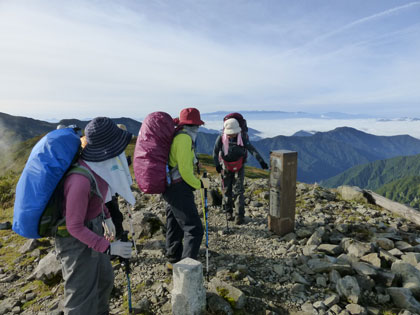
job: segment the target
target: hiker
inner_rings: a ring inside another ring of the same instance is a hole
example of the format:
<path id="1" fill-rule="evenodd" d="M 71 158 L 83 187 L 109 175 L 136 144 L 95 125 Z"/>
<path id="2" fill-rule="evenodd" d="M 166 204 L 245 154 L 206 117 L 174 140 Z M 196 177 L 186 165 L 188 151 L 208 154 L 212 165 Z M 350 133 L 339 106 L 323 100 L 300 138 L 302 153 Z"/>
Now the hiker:
<path id="1" fill-rule="evenodd" d="M 134 200 L 130 188 L 129 173 L 124 151 L 131 139 L 132 134 L 117 127 L 108 117 L 97 117 L 88 123 L 85 129 L 86 144 L 77 163 L 89 170 L 93 175 L 102 196 L 91 194 L 91 184 L 89 179 L 79 174 L 70 174 L 64 181 L 64 200 L 63 213 L 66 219 L 66 226 L 69 236 L 65 237 L 56 236 L 55 241 L 57 255 L 61 262 L 64 282 L 64 314 L 108 314 L 109 308 L 109 301 L 114 279 L 113 269 L 110 260 L 110 254 L 130 259 L 132 243 L 117 241 L 111 242 L 115 235 L 115 228 L 108 210 L 104 205 L 105 201 L 111 197 L 113 192 L 117 192 L 130 202 Z"/>
<path id="2" fill-rule="evenodd" d="M 224 127 L 223 132 L 216 140 L 213 152 L 213 156 L 217 171 L 222 177 L 223 202 L 224 208 L 227 213 L 227 219 L 232 222 L 235 218 L 235 223 L 239 225 L 244 223 L 244 167 L 247 157 L 247 150 L 257 159 L 263 169 L 268 169 L 268 166 L 261 156 L 250 142 L 247 133 L 243 131 L 238 120 L 234 118 L 230 118 L 224 121 Z M 235 206 L 236 217 L 233 216 L 233 203 Z M 241 119 L 242 117 L 239 113 Z"/>
<path id="3" fill-rule="evenodd" d="M 208 178 L 202 178 L 201 180 L 195 176 L 193 170 L 196 159 L 194 151 L 194 145 L 198 132 L 199 126 L 204 124 L 200 117 L 200 112 L 195 108 L 185 108 L 180 112 L 178 124 L 176 133 L 171 145 L 169 156 L 169 172 L 171 182 L 163 194 L 164 199 L 168 204 L 166 210 L 166 255 L 168 259 L 167 269 L 171 270 L 173 264 L 187 257 L 197 260 L 200 246 L 202 240 L 204 231 L 198 211 L 194 201 L 193 190 L 210 187 Z"/>
<path id="4" fill-rule="evenodd" d="M 118 198 L 118 194 L 112 195 L 112 199 L 105 204 L 109 211 L 113 222 L 115 226 L 116 232 L 115 238 L 120 240 L 122 236 L 124 231 L 123 224 L 124 217 L 119 208 Z M 118 125 L 116 126 L 125 131 L 127 131 L 126 125 L 122 124 L 116 124 Z M 127 163 L 129 167 L 131 163 L 131 156 L 127 156 Z"/>

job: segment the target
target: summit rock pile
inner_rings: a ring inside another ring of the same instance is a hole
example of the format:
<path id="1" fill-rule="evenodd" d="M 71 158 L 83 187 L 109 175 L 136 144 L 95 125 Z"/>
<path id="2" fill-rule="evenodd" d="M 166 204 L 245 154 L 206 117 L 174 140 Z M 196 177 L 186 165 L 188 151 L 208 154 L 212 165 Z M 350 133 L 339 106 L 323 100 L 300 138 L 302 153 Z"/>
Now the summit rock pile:
<path id="1" fill-rule="evenodd" d="M 325 189 L 316 185 L 298 184 L 296 199 L 296 231 L 281 237 L 268 230 L 269 195 L 267 179 L 246 179 L 246 216 L 244 225 L 227 224 L 224 212 L 209 201 L 209 282 L 205 281 L 208 314 L 341 314 L 405 314 L 420 314 L 420 227 L 413 224 L 379 207 L 360 200 L 346 200 L 336 191 Z M 47 239 L 39 240 L 26 240 L 14 235 L 10 230 L 1 231 L 0 248 L 10 253 L 19 253 L 8 265 L 0 266 L 0 314 L 59 314 L 63 293 L 60 268 L 55 260 L 53 242 Z M 137 204 L 132 211 L 138 255 L 132 259 L 131 286 L 133 307 L 138 314 L 171 314 L 172 275 L 166 271 L 164 251 L 165 243 L 165 203 L 160 196 L 146 195 L 135 192 Z M 111 314 L 127 314 L 127 278 L 118 260 L 113 260 L 116 279 L 111 301 Z M 200 256 L 205 273 L 205 236 Z M 211 183 L 213 190 L 220 186 L 220 182 L 213 178 Z M 127 215 L 128 209 L 124 201 L 120 200 L 121 209 Z M 197 202 L 201 214 L 201 195 L 196 191 Z M 129 231 L 129 219 L 124 223 Z"/>

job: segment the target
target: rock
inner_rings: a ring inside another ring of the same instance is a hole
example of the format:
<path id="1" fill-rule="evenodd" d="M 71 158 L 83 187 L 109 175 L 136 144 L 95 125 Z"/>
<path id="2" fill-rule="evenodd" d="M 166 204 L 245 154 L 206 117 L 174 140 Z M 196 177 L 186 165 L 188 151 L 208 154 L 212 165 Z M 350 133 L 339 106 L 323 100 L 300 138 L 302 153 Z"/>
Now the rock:
<path id="1" fill-rule="evenodd" d="M 0 301 L 0 314 L 7 314 L 7 312 L 10 312 L 17 304 L 17 300 L 16 300 L 12 298 L 7 298 L 2 301 Z"/>
<path id="2" fill-rule="evenodd" d="M 353 315 L 367 315 L 367 310 L 363 307 L 357 304 L 349 304 L 347 305 L 346 306 L 346 310 L 347 310 Z"/>
<path id="3" fill-rule="evenodd" d="M 420 253 L 408 253 L 406 254 L 401 256 L 401 258 L 403 261 L 408 263 L 412 265 L 413 266 L 417 266 L 420 262 Z"/>
<path id="4" fill-rule="evenodd" d="M 350 186 L 342 185 L 344 186 L 340 186 L 337 188 L 337 192 L 341 195 L 342 199 L 347 200 L 352 200 L 361 202 L 365 203 L 369 201 L 364 197 L 364 193 L 363 190 L 356 186 Z"/>
<path id="5" fill-rule="evenodd" d="M 341 277 L 338 271 L 336 270 L 331 270 L 329 274 L 329 281 L 334 284 L 336 284 Z"/>
<path id="6" fill-rule="evenodd" d="M 133 306 L 133 311 L 134 310 L 136 314 L 149 314 L 151 313 L 150 304 L 149 299 L 148 301 L 147 297 L 145 297 Z"/>
<path id="7" fill-rule="evenodd" d="M 413 294 L 415 296 L 420 297 L 420 271 L 411 265 L 407 263 L 400 261 L 396 261 L 398 262 L 393 263 L 391 268 L 392 272 L 393 272 L 401 277 L 403 282 L 403 288 L 409 289 Z"/>
<path id="8" fill-rule="evenodd" d="M 395 247 L 401 251 L 403 252 L 408 251 L 410 251 L 411 250 L 413 246 L 406 242 L 402 241 L 398 241 L 396 242 L 395 243 Z"/>
<path id="9" fill-rule="evenodd" d="M 387 289 L 387 293 L 392 297 L 394 303 L 399 307 L 403 309 L 406 309 L 417 314 L 420 309 L 420 303 L 413 297 L 412 292 L 408 289 L 404 288 L 392 287 Z"/>
<path id="10" fill-rule="evenodd" d="M 352 255 L 356 257 L 361 257 L 373 251 L 373 247 L 371 243 L 364 243 L 353 239 L 346 238 L 342 240 L 341 245 L 346 252 L 350 255 Z"/>
<path id="11" fill-rule="evenodd" d="M 209 310 L 211 314 L 228 315 L 232 315 L 234 314 L 233 310 L 228 302 L 223 298 L 217 294 L 215 293 L 210 292 L 208 293 L 207 294 L 207 309 Z"/>
<path id="12" fill-rule="evenodd" d="M 357 304 L 360 298 L 361 291 L 357 281 L 354 277 L 350 276 L 344 276 L 346 277 L 340 279 L 336 285 L 336 289 L 340 296 L 344 297 L 348 302 Z"/>
<path id="13" fill-rule="evenodd" d="M 237 310 L 242 309 L 245 305 L 246 301 L 246 297 L 244 293 L 240 290 L 227 283 L 222 281 L 217 278 L 213 278 L 209 283 L 209 287 L 210 291 L 217 294 L 227 300 L 232 307 Z"/>
<path id="14" fill-rule="evenodd" d="M 309 282 L 301 275 L 297 272 L 293 272 L 292 274 L 292 278 L 295 283 L 300 283 L 306 285 L 310 285 L 310 282 Z"/>
<path id="15" fill-rule="evenodd" d="M 12 225 L 11 222 L 7 221 L 5 222 L 0 222 L 0 230 L 10 230 L 12 229 Z"/>
<path id="16" fill-rule="evenodd" d="M 394 248 L 395 246 L 393 241 L 387 238 L 382 238 L 384 237 L 375 239 L 375 241 L 378 245 L 381 248 L 387 251 L 388 251 Z"/>
<path id="17" fill-rule="evenodd" d="M 157 232 L 164 226 L 162 222 L 157 215 L 154 214 L 150 212 L 148 212 L 142 211 L 144 212 L 137 213 L 133 215 L 133 224 L 138 232 L 139 237 L 151 237 Z"/>
<path id="18" fill-rule="evenodd" d="M 322 238 L 325 233 L 325 228 L 323 227 L 321 227 L 317 229 L 308 240 L 306 244 L 307 245 L 320 245 L 322 242 Z"/>
<path id="19" fill-rule="evenodd" d="M 390 250 L 389 249 L 388 253 L 394 256 L 399 257 L 403 255 L 404 253 L 400 250 L 396 248 L 394 248 Z"/>
<path id="20" fill-rule="evenodd" d="M 304 303 L 301 307 L 302 311 L 308 314 L 312 314 L 316 313 L 316 309 L 313 306 L 311 302 L 308 302 Z"/>
<path id="21" fill-rule="evenodd" d="M 374 268 L 370 265 L 366 263 L 360 262 L 356 262 L 352 264 L 352 266 L 357 273 L 364 276 L 375 276 L 377 273 L 376 269 Z"/>
<path id="22" fill-rule="evenodd" d="M 340 300 L 338 295 L 334 294 L 332 295 L 331 295 L 323 301 L 323 304 L 328 308 L 330 308 L 338 303 L 339 301 Z"/>
<path id="23" fill-rule="evenodd" d="M 337 304 L 333 305 L 328 311 L 327 314 L 335 314 L 333 315 L 338 314 L 336 315 L 341 314 L 342 310 L 342 308 L 338 305 Z"/>
<path id="24" fill-rule="evenodd" d="M 381 262 L 380 258 L 379 258 L 377 253 L 371 253 L 369 254 L 362 257 L 361 256 L 361 260 L 369 263 L 373 266 L 379 268 L 381 267 Z"/>
<path id="25" fill-rule="evenodd" d="M 391 251 L 394 251 L 395 249 L 392 250 L 389 252 L 382 249 L 380 249 L 379 252 L 379 257 L 382 258 L 390 265 L 398 260 L 396 257 L 391 254 Z"/>
<path id="26" fill-rule="evenodd" d="M 339 255 L 342 251 L 342 249 L 340 245 L 328 244 L 322 244 L 317 247 L 317 249 L 318 251 L 328 253 L 326 254 L 335 255 L 333 256 Z"/>
<path id="27" fill-rule="evenodd" d="M 28 239 L 24 244 L 19 250 L 19 253 L 23 254 L 28 252 L 32 251 L 39 246 L 39 244 L 38 240 L 34 239 Z"/>
<path id="28" fill-rule="evenodd" d="M 45 257 L 41 259 L 38 265 L 35 269 L 33 273 L 29 278 L 30 279 L 35 278 L 44 282 L 48 282 L 48 281 L 53 279 L 57 276 L 61 276 L 62 269 L 61 268 L 61 264 L 60 262 L 53 251 L 50 251 Z"/>
<path id="29" fill-rule="evenodd" d="M 284 266 L 279 264 L 277 264 L 273 266 L 273 271 L 280 276 L 283 276 L 285 272 L 284 270 Z"/>
<path id="30" fill-rule="evenodd" d="M 393 272 L 386 270 L 385 270 L 381 269 L 383 270 L 378 270 L 376 277 L 374 277 L 375 281 L 379 284 L 387 287 L 391 287 L 393 284 L 395 279 L 395 275 Z"/>
<path id="31" fill-rule="evenodd" d="M 6 275 L 0 277 L 0 283 L 10 283 L 17 277 L 13 272 L 12 274 Z"/>

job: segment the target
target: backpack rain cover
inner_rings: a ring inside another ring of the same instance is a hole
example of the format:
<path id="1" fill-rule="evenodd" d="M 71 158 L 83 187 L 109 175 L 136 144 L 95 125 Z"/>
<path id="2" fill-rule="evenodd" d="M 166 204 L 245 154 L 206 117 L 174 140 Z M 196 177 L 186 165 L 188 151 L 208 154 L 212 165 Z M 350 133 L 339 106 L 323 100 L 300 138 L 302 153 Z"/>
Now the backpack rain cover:
<path id="1" fill-rule="evenodd" d="M 33 148 L 23 171 L 17 184 L 15 198 L 13 224 L 12 229 L 19 235 L 29 238 L 40 238 L 38 231 L 38 227 L 41 216 L 55 189 L 61 179 L 69 168 L 81 144 L 79 135 L 72 128 L 66 128 L 53 131 L 44 136 Z"/>
<path id="2" fill-rule="evenodd" d="M 167 184 L 167 175 L 166 170 L 168 162 L 170 149 L 175 131 L 175 124 L 171 116 L 164 112 L 153 112 L 147 116 L 142 123 L 137 140 L 134 153 L 133 166 L 135 177 L 139 187 L 144 193 L 151 194 L 159 194 L 165 191 Z"/>

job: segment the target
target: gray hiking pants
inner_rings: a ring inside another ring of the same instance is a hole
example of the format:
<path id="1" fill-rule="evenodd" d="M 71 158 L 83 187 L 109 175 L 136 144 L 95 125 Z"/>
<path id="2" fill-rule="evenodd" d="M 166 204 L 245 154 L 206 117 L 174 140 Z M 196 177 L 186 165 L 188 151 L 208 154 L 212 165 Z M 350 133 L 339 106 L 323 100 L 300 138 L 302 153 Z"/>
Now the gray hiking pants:
<path id="1" fill-rule="evenodd" d="M 55 246 L 58 259 L 61 261 L 64 284 L 64 314 L 75 315 L 87 315 L 108 314 L 109 308 L 109 301 L 114 281 L 113 269 L 111 264 L 109 255 L 95 251 L 72 236 L 67 237 L 55 237 Z M 88 228 L 99 235 L 103 235 L 102 219 L 101 215 L 87 223 Z"/>
<path id="2" fill-rule="evenodd" d="M 237 173 L 224 170 L 222 187 L 223 191 L 224 198 L 223 203 L 225 211 L 232 214 L 233 212 L 233 206 L 235 206 L 235 211 L 237 216 L 243 217 L 245 213 L 244 206 L 245 208 L 244 193 L 244 167 L 242 167 Z"/>

